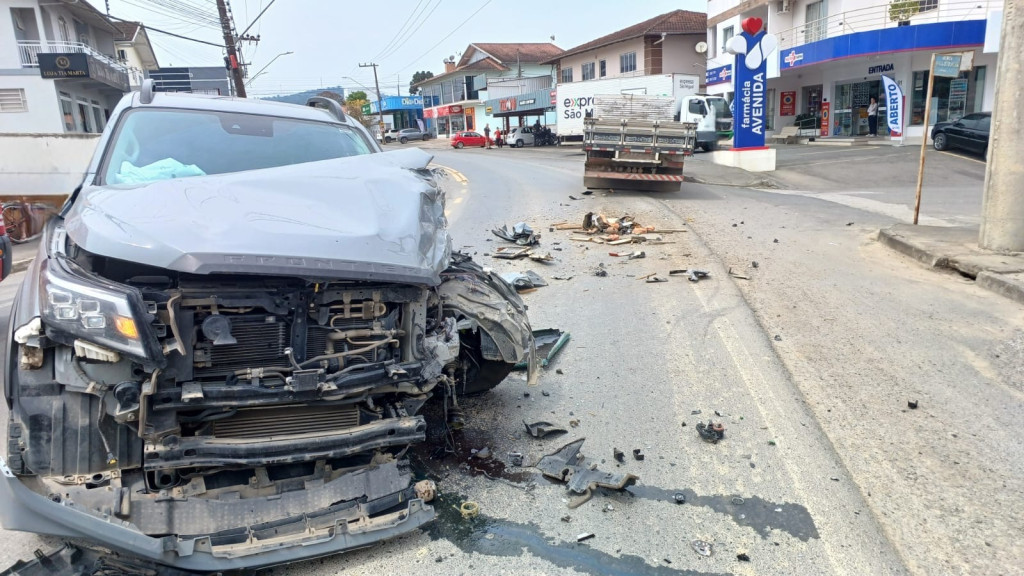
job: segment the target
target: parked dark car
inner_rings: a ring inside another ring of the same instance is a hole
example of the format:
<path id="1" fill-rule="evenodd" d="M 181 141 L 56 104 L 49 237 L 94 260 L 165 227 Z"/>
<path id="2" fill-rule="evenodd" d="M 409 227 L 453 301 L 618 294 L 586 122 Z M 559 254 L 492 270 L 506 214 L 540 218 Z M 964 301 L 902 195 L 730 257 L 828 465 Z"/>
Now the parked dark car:
<path id="1" fill-rule="evenodd" d="M 404 144 L 411 140 L 421 140 L 425 141 L 429 138 L 429 134 L 422 132 L 416 128 L 407 128 L 399 130 L 397 133 L 387 135 L 387 143 L 397 139 L 400 143 Z"/>
<path id="2" fill-rule="evenodd" d="M 536 378 L 535 345 L 524 304 L 513 287 L 451 248 L 442 187 L 425 152 L 412 148 L 384 153 L 371 135 L 329 98 L 313 98 L 310 103 L 329 110 L 264 101 L 154 92 L 151 80 L 124 96 L 110 117 L 82 183 L 46 228 L 12 308 L 4 352 L 5 456 L 0 458 L 0 526 L 72 539 L 76 546 L 117 552 L 118 574 L 160 574 L 163 566 L 190 573 L 233 573 L 356 549 L 408 532 L 435 518 L 433 481 L 415 482 L 406 454 L 409 446 L 427 438 L 424 404 L 438 401 L 453 426 L 465 419 L 456 396 L 484 392 L 501 383 L 519 362 L 528 365 L 531 380 Z"/>
<path id="3" fill-rule="evenodd" d="M 934 148 L 940 151 L 954 148 L 958 148 L 978 153 L 984 155 L 987 150 L 989 138 L 991 118 L 991 112 L 969 114 L 953 122 L 946 122 L 935 124 L 931 134 Z"/>

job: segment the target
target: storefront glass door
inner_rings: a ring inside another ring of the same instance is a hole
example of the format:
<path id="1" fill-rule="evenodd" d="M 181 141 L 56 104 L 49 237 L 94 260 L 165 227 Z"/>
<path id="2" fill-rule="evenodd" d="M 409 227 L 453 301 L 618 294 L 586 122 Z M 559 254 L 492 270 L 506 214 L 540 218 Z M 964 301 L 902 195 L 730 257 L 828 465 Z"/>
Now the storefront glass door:
<path id="1" fill-rule="evenodd" d="M 837 85 L 833 102 L 834 110 L 832 114 L 833 121 L 832 135 L 841 136 L 860 136 L 867 135 L 869 131 L 867 110 L 872 96 L 877 100 L 881 90 L 881 80 L 872 80 Z M 878 112 L 880 118 L 884 112 L 880 105 Z"/>

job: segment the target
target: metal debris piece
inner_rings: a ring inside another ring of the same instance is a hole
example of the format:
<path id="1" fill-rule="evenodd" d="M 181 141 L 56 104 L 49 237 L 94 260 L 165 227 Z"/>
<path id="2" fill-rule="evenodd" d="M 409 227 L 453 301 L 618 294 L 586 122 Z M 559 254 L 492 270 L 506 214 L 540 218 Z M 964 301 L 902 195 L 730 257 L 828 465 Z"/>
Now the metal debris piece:
<path id="1" fill-rule="evenodd" d="M 556 280 L 560 280 L 567 281 L 572 279 L 574 277 L 571 275 L 567 276 L 552 276 L 552 279 Z"/>
<path id="2" fill-rule="evenodd" d="M 643 453 L 641 449 L 633 449 L 632 453 L 635 460 L 639 461 L 643 461 L 645 459 L 645 455 Z"/>
<path id="3" fill-rule="evenodd" d="M 620 450 L 616 448 L 613 448 L 613 458 L 620 463 L 624 463 L 625 459 L 625 454 Z"/>
<path id="4" fill-rule="evenodd" d="M 615 474 L 597 470 L 589 470 L 585 457 L 579 452 L 586 438 L 582 438 L 565 445 L 552 454 L 542 457 L 536 466 L 543 475 L 566 483 L 569 490 L 576 494 L 590 495 L 595 488 L 600 487 L 616 490 L 621 490 L 630 485 L 634 484 L 638 477 L 632 474 Z"/>
<path id="5" fill-rule="evenodd" d="M 731 498 L 731 502 L 735 505 L 742 505 L 745 503 L 745 499 L 739 496 L 736 496 Z"/>
<path id="6" fill-rule="evenodd" d="M 710 557 L 713 552 L 713 546 L 711 543 L 701 540 L 695 540 L 691 542 L 692 548 L 699 554 L 706 557 Z"/>
<path id="7" fill-rule="evenodd" d="M 686 497 L 684 493 L 680 492 L 676 492 L 673 496 L 673 500 L 678 504 L 682 504 L 686 502 Z"/>
<path id="8" fill-rule="evenodd" d="M 577 543 L 582 542 L 591 539 L 595 537 L 595 533 L 583 533 L 577 536 Z"/>
<path id="9" fill-rule="evenodd" d="M 720 423 L 716 424 L 710 420 L 707 424 L 700 422 L 696 426 L 699 436 L 704 440 L 710 443 L 716 443 L 720 440 L 724 439 L 725 428 L 723 424 Z"/>
<path id="10" fill-rule="evenodd" d="M 531 260 L 543 263 L 547 263 L 555 261 L 555 258 L 548 252 L 542 253 L 532 252 L 532 251 L 526 256 Z M 560 250 L 558 247 L 556 250 Z"/>
<path id="11" fill-rule="evenodd" d="M 513 226 L 511 231 L 504 225 L 500 228 L 492 229 L 493 234 L 507 241 L 516 243 L 521 246 L 528 246 L 538 244 L 540 239 L 540 235 L 535 233 L 531 227 L 524 222 L 519 222 Z"/>
<path id="12" fill-rule="evenodd" d="M 547 282 L 539 275 L 531 270 L 523 272 L 512 272 L 499 275 L 503 280 L 514 287 L 517 292 L 533 288 L 548 286 Z"/>
<path id="13" fill-rule="evenodd" d="M 609 512 L 614 511 L 614 509 L 613 505 L 609 503 L 610 504 L 606 504 L 602 510 L 602 512 L 606 513 Z"/>
<path id="14" fill-rule="evenodd" d="M 644 256 L 646 256 L 644 251 L 635 251 L 627 257 L 630 259 L 641 259 L 646 257 Z"/>
<path id="15" fill-rule="evenodd" d="M 912 400 L 914 401 L 908 401 L 907 406 L 908 404 L 908 408 L 913 409 L 917 409 L 919 404 L 917 400 Z"/>
<path id="16" fill-rule="evenodd" d="M 571 517 L 570 515 L 566 515 L 562 517 L 561 516 L 561 521 L 567 523 L 571 522 Z"/>
<path id="17" fill-rule="evenodd" d="M 460 513 L 464 519 L 470 519 L 475 517 L 479 514 L 480 506 L 476 502 L 470 501 L 466 501 L 456 508 Z"/>
<path id="18" fill-rule="evenodd" d="M 728 269 L 728 273 L 731 277 L 739 279 L 749 280 L 750 278 L 747 276 L 733 271 L 731 267 Z"/>
<path id="19" fill-rule="evenodd" d="M 660 283 L 669 281 L 667 279 L 656 276 L 650 276 L 650 277 L 646 279 L 646 283 Z"/>
<path id="20" fill-rule="evenodd" d="M 530 248 L 508 247 L 497 247 L 490 253 L 490 257 L 502 259 L 516 259 L 527 256 L 530 252 Z"/>
<path id="21" fill-rule="evenodd" d="M 487 446 L 481 449 L 474 452 L 473 456 L 478 459 L 485 460 L 489 459 L 491 456 L 491 451 Z"/>
<path id="22" fill-rule="evenodd" d="M 436 484 L 430 480 L 423 480 L 414 484 L 414 489 L 417 496 L 425 502 L 430 502 L 436 497 Z"/>
<path id="23" fill-rule="evenodd" d="M 549 422 L 544 421 L 540 421 L 533 423 L 526 423 L 524 419 L 523 423 L 528 433 L 535 438 L 544 438 L 549 435 L 554 434 L 564 434 L 568 431 Z"/>
<path id="24" fill-rule="evenodd" d="M 523 454 L 518 452 L 511 452 L 508 454 L 509 460 L 509 464 L 512 466 L 519 467 L 523 465 Z"/>
<path id="25" fill-rule="evenodd" d="M 739 553 L 741 554 L 737 554 L 737 558 L 739 561 L 746 562 L 750 562 L 750 558 L 748 554 L 744 553 Z"/>

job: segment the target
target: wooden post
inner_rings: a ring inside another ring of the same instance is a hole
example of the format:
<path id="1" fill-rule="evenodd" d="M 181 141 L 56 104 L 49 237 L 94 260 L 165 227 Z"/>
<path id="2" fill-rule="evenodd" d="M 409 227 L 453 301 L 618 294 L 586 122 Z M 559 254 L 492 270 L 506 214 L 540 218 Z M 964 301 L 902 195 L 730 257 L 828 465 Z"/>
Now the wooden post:
<path id="1" fill-rule="evenodd" d="M 921 146 L 915 204 L 914 210 L 913 221 L 914 226 L 918 224 L 922 192 L 923 177 L 925 162 L 925 156 L 929 135 L 928 130 L 929 124 L 934 81 L 935 53 L 932 53 L 929 71 L 929 77 L 926 95 L 926 104 L 923 122 L 923 137 Z"/>

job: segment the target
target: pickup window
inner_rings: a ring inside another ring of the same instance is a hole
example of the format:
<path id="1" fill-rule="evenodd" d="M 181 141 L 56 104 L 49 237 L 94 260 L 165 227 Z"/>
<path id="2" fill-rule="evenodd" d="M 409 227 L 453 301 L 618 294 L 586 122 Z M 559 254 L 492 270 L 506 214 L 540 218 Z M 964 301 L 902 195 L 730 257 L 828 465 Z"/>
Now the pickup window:
<path id="1" fill-rule="evenodd" d="M 126 111 L 108 147 L 101 170 L 102 184 L 135 184 L 173 178 L 245 171 L 372 153 L 372 149 L 360 134 L 346 126 L 329 123 L 268 116 L 211 111 L 144 108 Z"/>

